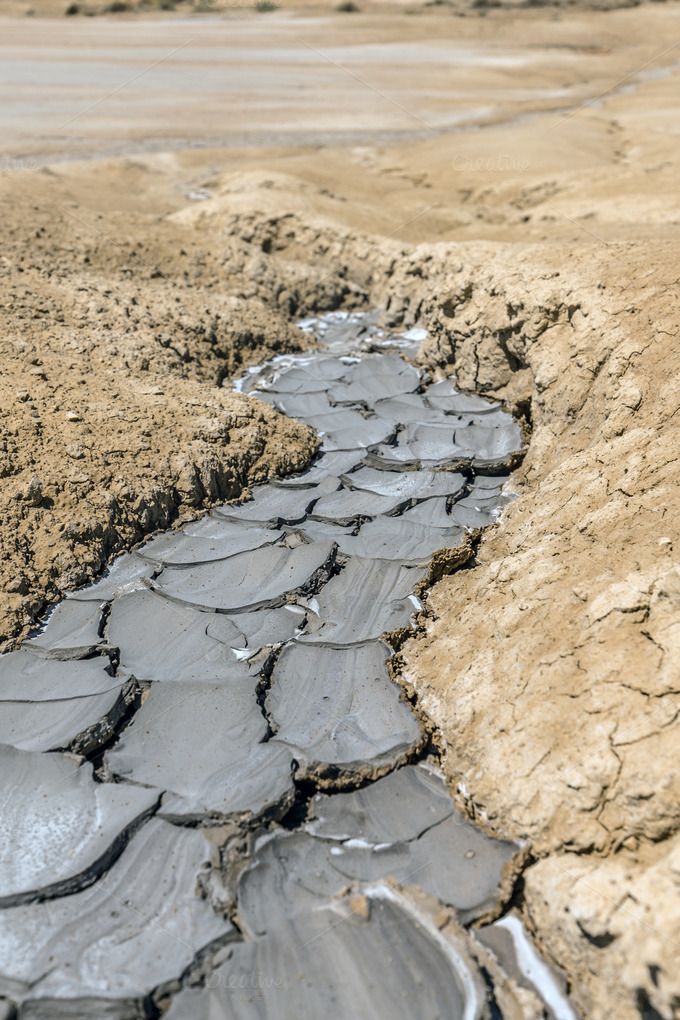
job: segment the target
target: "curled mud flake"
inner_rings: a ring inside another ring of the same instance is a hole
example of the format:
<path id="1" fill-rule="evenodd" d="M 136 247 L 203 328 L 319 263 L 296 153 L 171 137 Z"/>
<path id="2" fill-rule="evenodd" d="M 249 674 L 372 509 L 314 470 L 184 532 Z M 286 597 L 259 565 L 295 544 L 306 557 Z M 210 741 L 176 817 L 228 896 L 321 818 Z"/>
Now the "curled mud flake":
<path id="1" fill-rule="evenodd" d="M 91 766 L 60 755 L 27 752 L 4 746 L 0 750 L 4 808 L 0 822 L 0 906 L 5 907 L 74 893 L 94 883 L 119 855 L 131 831 L 156 808 L 158 797 L 155 792 L 132 786 L 94 783 Z"/>
<path id="2" fill-rule="evenodd" d="M 396 425 L 403 425 L 411 423 L 423 424 L 432 423 L 445 423 L 445 418 L 443 412 L 429 406 L 425 401 L 424 397 L 417 393 L 409 393 L 382 399 L 375 402 L 373 410 L 376 415 L 389 421 Z"/>
<path id="3" fill-rule="evenodd" d="M 469 493 L 458 502 L 459 506 L 469 509 L 473 508 L 483 510 L 499 510 L 507 501 L 498 491 L 488 489 L 484 490 L 480 489 L 472 488 Z"/>
<path id="4" fill-rule="evenodd" d="M 116 559 L 102 578 L 92 584 L 70 593 L 65 597 L 78 601 L 109 601 L 118 595 L 127 592 L 137 590 L 144 587 L 144 582 L 153 576 L 157 568 L 152 564 L 138 557 L 132 553 L 126 553 Z"/>
<path id="5" fill-rule="evenodd" d="M 255 387 L 264 389 L 268 393 L 293 395 L 298 394 L 305 394 L 324 393 L 329 390 L 329 385 L 345 376 L 348 369 L 347 364 L 338 358 L 322 358 L 317 360 L 298 358 L 298 363 L 275 373 L 273 378 L 269 382 L 265 379 L 255 382 Z"/>
<path id="6" fill-rule="evenodd" d="M 305 521 L 291 527 L 294 531 L 309 541 L 332 541 L 337 543 L 339 547 L 347 538 L 355 533 L 357 529 L 357 522 L 353 520 L 345 524 L 334 521 L 317 520 L 309 516 Z"/>
<path id="7" fill-rule="evenodd" d="M 27 751 L 46 751 L 71 748 L 85 754 L 91 753 L 109 739 L 134 698 L 136 686 L 123 672 L 114 678 L 107 658 L 65 660 L 43 656 L 22 649 L 0 657 L 0 742 Z M 88 608 L 90 603 L 62 603 L 66 607 Z"/>
<path id="8" fill-rule="evenodd" d="M 413 523 L 439 529 L 449 532 L 453 528 L 466 526 L 452 514 L 456 504 L 451 507 L 449 499 L 442 497 L 436 497 L 419 503 L 415 507 L 405 510 L 402 514 L 400 519 Z"/>
<path id="9" fill-rule="evenodd" d="M 446 379 L 428 386 L 424 392 L 424 398 L 427 404 L 448 414 L 472 414 L 479 415 L 490 414 L 500 409 L 500 403 L 474 394 L 458 392 L 450 380 Z"/>
<path id="10" fill-rule="evenodd" d="M 312 801 L 312 819 L 305 828 L 314 835 L 337 841 L 360 839 L 367 845 L 374 846 L 410 841 L 417 838 L 430 828 L 453 815 L 454 807 L 445 784 L 440 775 L 424 765 L 405 766 L 364 788 L 339 795 L 318 794 Z"/>
<path id="11" fill-rule="evenodd" d="M 343 526 L 361 518 L 402 512 L 412 504 L 441 495 L 452 498 L 462 492 L 466 483 L 463 475 L 447 472 L 417 471 L 398 473 L 382 471 L 369 467 L 363 467 L 353 473 L 342 476 L 343 488 L 319 500 L 310 513 L 310 520 L 336 521 Z"/>
<path id="12" fill-rule="evenodd" d="M 488 427 L 481 425 L 469 425 L 462 428 L 456 428 L 454 439 L 455 445 L 464 451 L 464 455 L 473 459 L 476 465 L 482 466 L 505 462 L 510 456 L 519 452 L 522 448 L 522 435 L 520 427 L 508 417 L 509 423 L 493 427 Z"/>
<path id="13" fill-rule="evenodd" d="M 208 636 L 223 640 L 221 633 L 225 627 L 232 626 L 240 630 L 246 645 L 245 651 L 252 654 L 266 646 L 278 645 L 296 637 L 306 624 L 306 611 L 293 603 L 272 609 L 264 609 L 251 612 L 238 614 L 232 618 L 222 614 L 211 616 L 206 632 Z M 238 651 L 239 658 L 243 657 L 243 651 Z"/>
<path id="14" fill-rule="evenodd" d="M 240 925 L 247 937 L 254 938 L 280 926 L 285 921 L 317 909 L 342 891 L 348 884 L 347 879 L 334 867 L 331 844 L 312 837 L 303 831 L 290 832 L 279 831 L 261 835 L 256 841 L 252 859 L 239 878 L 237 892 L 238 914 Z"/>
<path id="15" fill-rule="evenodd" d="M 276 729 L 277 739 L 299 749 L 304 771 L 323 773 L 325 766 L 336 766 L 342 771 L 359 774 L 369 773 L 372 768 L 395 764 L 418 745 L 421 739 L 420 729 L 408 705 L 401 700 L 399 689 L 389 677 L 387 667 L 390 651 L 381 641 L 345 648 L 317 647 L 293 644 L 284 648 L 275 665 L 266 702 L 267 713 Z"/>
<path id="16" fill-rule="evenodd" d="M 24 647 L 50 658 L 67 659 L 83 658 L 93 653 L 104 643 L 101 636 L 102 608 L 97 602 L 77 602 L 73 600 L 65 600 L 54 608 L 38 633 L 24 642 Z"/>
<path id="17" fill-rule="evenodd" d="M 405 446 L 417 460 L 426 465 L 446 465 L 458 459 L 470 459 L 464 447 L 456 443 L 454 425 L 407 425 L 401 437 Z"/>
<path id="18" fill-rule="evenodd" d="M 379 418 L 368 418 L 362 420 L 362 424 L 344 428 L 340 427 L 330 429 L 322 435 L 322 452 L 336 452 L 362 450 L 379 443 L 385 442 L 392 437 L 395 428 L 391 423 Z"/>
<path id="19" fill-rule="evenodd" d="M 94 886 L 63 899 L 20 906 L 0 912 L 0 955 L 3 961 L 0 989 L 9 990 L 15 999 L 59 999 L 63 1004 L 45 1017 L 108 1017 L 106 1010 L 89 1009 L 73 1000 L 99 996 L 106 1000 L 142 998 L 156 986 L 182 974 L 201 950 L 217 940 L 227 940 L 235 934 L 230 922 L 213 911 L 208 901 L 199 895 L 198 880 L 211 856 L 211 848 L 200 830 L 177 827 L 153 818 L 134 836 L 118 860 Z"/>
<path id="20" fill-rule="evenodd" d="M 408 843 L 393 843 L 378 850 L 372 846 L 352 845 L 352 840 L 344 844 L 342 854 L 334 858 L 336 868 L 351 881 L 377 881 L 388 875 L 404 885 L 415 885 L 457 911 L 461 921 L 465 923 L 492 912 L 499 901 L 499 891 L 505 865 L 518 850 L 516 846 L 491 839 L 455 813 Z"/>
<path id="21" fill-rule="evenodd" d="M 146 590 L 122 596 L 114 601 L 108 621 L 109 643 L 119 649 L 121 667 L 138 679 L 146 681 L 229 682 L 247 677 L 250 671 L 236 650 L 246 647 L 246 639 L 235 620 L 209 613 L 205 613 L 165 598 L 153 591 Z"/>
<path id="22" fill-rule="evenodd" d="M 501 426 L 497 429 L 482 429 L 487 435 L 487 446 L 480 452 L 472 446 L 473 439 L 466 445 L 456 437 L 464 437 L 469 429 L 483 427 L 474 425 L 460 428 L 454 418 L 445 424 L 407 424 L 399 434 L 396 443 L 377 444 L 371 447 L 366 458 L 366 464 L 391 471 L 399 469 L 411 471 L 418 468 L 451 468 L 472 462 L 482 468 L 490 468 L 504 465 L 511 457 L 510 453 L 496 454 L 496 447 L 500 451 L 505 440 L 500 440 L 499 435 L 503 434 L 505 426 Z M 481 445 L 481 434 L 478 434 L 477 443 Z M 481 452 L 485 453 L 485 458 L 481 458 Z"/>
<path id="23" fill-rule="evenodd" d="M 189 684 L 155 685 L 114 749 L 105 754 L 105 764 L 112 774 L 165 792 L 160 813 L 169 818 L 188 821 L 210 816 L 257 815 L 272 809 L 292 796 L 292 752 L 275 741 L 265 741 L 269 729 L 257 701 L 255 677 L 225 685 Z"/>
<path id="24" fill-rule="evenodd" d="M 311 505 L 326 493 L 331 492 L 339 487 L 339 480 L 328 477 L 313 488 L 298 488 L 264 485 L 254 490 L 254 497 L 246 502 L 235 506 L 230 505 L 216 508 L 213 512 L 216 516 L 226 521 L 273 527 L 302 521 Z"/>
<path id="25" fill-rule="evenodd" d="M 289 595 L 315 587 L 332 569 L 336 547 L 333 542 L 320 542 L 301 545 L 293 549 L 275 546 L 237 555 L 228 560 L 186 568 L 165 568 L 154 583 L 154 590 L 174 599 L 197 607 L 235 613 L 282 605 Z"/>
<path id="26" fill-rule="evenodd" d="M 482 507 L 470 501 L 465 500 L 455 504 L 451 509 L 450 517 L 457 526 L 471 530 L 482 529 L 496 522 L 501 514 L 503 504 L 499 505 L 495 503 L 486 507 Z"/>
<path id="27" fill-rule="evenodd" d="M 348 472 L 362 462 L 363 451 L 337 451 L 322 454 L 318 457 L 310 468 L 301 474 L 277 480 L 274 484 L 278 487 L 293 488 L 299 487 L 306 488 L 319 484 L 329 477 L 335 478 L 342 474 Z"/>
<path id="28" fill-rule="evenodd" d="M 184 524 L 179 531 L 166 533 L 169 536 L 185 535 L 196 539 L 220 539 L 225 533 L 225 529 L 234 530 L 234 535 L 238 531 L 244 530 L 248 526 L 241 523 L 234 524 L 226 522 L 210 513 L 210 514 Z M 260 530 L 270 530 L 268 529 L 259 529 L 256 525 L 251 529 L 254 533 L 254 541 L 257 542 Z M 162 533 L 158 538 L 164 538 Z"/>
<path id="29" fill-rule="evenodd" d="M 350 474 L 342 476 L 343 485 L 353 490 L 363 491 L 390 496 L 401 503 L 411 500 L 420 501 L 438 496 L 447 496 L 453 498 L 463 491 L 466 485 L 466 479 L 462 474 L 449 472 L 437 472 L 424 470 L 401 473 L 386 472 L 367 466 L 359 469 Z"/>
<path id="30" fill-rule="evenodd" d="M 399 517 L 379 517 L 362 525 L 355 536 L 336 536 L 340 552 L 347 556 L 372 557 L 412 564 L 427 564 L 435 552 L 443 548 L 460 546 L 465 539 L 466 532 L 461 528 L 451 528 L 445 529 L 433 527 Z"/>
<path id="31" fill-rule="evenodd" d="M 155 563 L 166 565 L 181 565 L 198 564 L 228 558 L 236 554 L 273 544 L 281 539 L 281 533 L 277 530 L 243 526 L 210 518 L 213 525 L 212 534 L 200 535 L 192 534 L 183 529 L 158 536 L 137 550 L 137 554 Z"/>
<path id="32" fill-rule="evenodd" d="M 323 434 L 345 431 L 355 431 L 359 434 L 366 429 L 369 420 L 356 410 L 349 408 L 337 407 L 331 408 L 328 413 L 311 416 L 306 419 L 309 425 Z M 389 433 L 389 427 L 381 423 L 379 427 Z"/>
<path id="33" fill-rule="evenodd" d="M 321 392 L 297 394 L 287 394 L 263 391 L 255 391 L 253 395 L 270 404 L 287 416 L 307 421 L 312 416 L 330 413 L 333 408 L 325 392 Z"/>
<path id="34" fill-rule="evenodd" d="M 373 445 L 368 449 L 365 460 L 367 465 L 391 471 L 417 469 L 421 467 L 420 461 L 408 443 L 405 434 L 401 431 L 395 443 L 382 443 Z"/>
<path id="35" fill-rule="evenodd" d="M 374 887 L 369 896 L 349 895 L 305 912 L 278 916 L 265 936 L 229 947 L 226 961 L 213 973 L 205 988 L 180 992 L 166 1016 L 170 1020 L 222 1018 L 226 1020 L 287 1020 L 290 1016 L 331 1017 L 341 1020 L 382 1020 L 386 1017 L 431 1020 L 442 1017 L 476 1020 L 484 1016 L 484 991 L 461 941 L 454 944 L 400 895 L 386 887 Z"/>
<path id="36" fill-rule="evenodd" d="M 417 388 L 417 384 L 404 375 L 393 373 L 380 373 L 371 378 L 364 378 L 348 383 L 339 383 L 332 387 L 329 393 L 331 401 L 336 405 L 351 405 L 360 404 L 371 409 L 378 400 L 397 396 L 406 393 L 411 392 Z"/>
<path id="37" fill-rule="evenodd" d="M 309 376 L 303 369 L 292 369 L 269 383 L 261 382 L 254 386 L 256 397 L 262 392 L 270 393 L 276 400 L 281 395 L 285 396 L 294 395 L 326 394 L 328 387 L 328 383 L 322 379 L 315 379 Z"/>
<path id="38" fill-rule="evenodd" d="M 334 404 L 363 403 L 371 408 L 378 400 L 394 397 L 417 390 L 420 384 L 420 372 L 396 355 L 380 355 L 363 358 L 347 372 L 342 382 L 334 385 L 329 389 L 329 398 Z"/>
<path id="39" fill-rule="evenodd" d="M 509 480 L 509 474 L 488 475 L 482 474 L 477 474 L 474 479 L 473 488 L 479 490 L 491 490 L 500 493 L 503 487 Z"/>
<path id="40" fill-rule="evenodd" d="M 67 700 L 103 694 L 120 688 L 123 679 L 113 676 L 108 657 L 96 657 L 91 659 L 68 661 L 50 659 L 23 649 L 0 656 L 0 700 L 6 702 L 44 702 Z"/>
<path id="41" fill-rule="evenodd" d="M 513 501 L 514 496 L 503 494 L 500 490 L 484 489 L 474 486 L 466 496 L 457 503 L 456 508 L 452 508 L 452 514 L 454 509 L 472 510 L 488 514 L 492 520 L 498 517 L 506 505 Z"/>
<path id="42" fill-rule="evenodd" d="M 369 641 L 408 625 L 415 611 L 410 595 L 426 573 L 426 569 L 416 566 L 411 567 L 390 561 L 352 557 L 339 575 L 331 579 L 317 596 L 319 628 L 301 636 L 300 641 L 316 644 L 328 643 L 342 645 Z"/>
<path id="43" fill-rule="evenodd" d="M 358 520 L 363 517 L 370 517 L 390 512 L 396 509 L 402 501 L 397 496 L 383 495 L 377 493 L 364 491 L 355 491 L 344 488 L 319 500 L 310 513 L 310 520 L 336 523 L 342 526 Z"/>
<path id="44" fill-rule="evenodd" d="M 59 700 L 24 702 L 0 701 L 0 743 L 27 751 L 47 751 L 69 749 L 86 756 L 91 755 L 109 741 L 134 702 L 138 689 L 134 681 L 121 679 L 119 685 L 100 694 Z"/>
<path id="45" fill-rule="evenodd" d="M 332 858 L 336 869 L 351 881 L 374 882 L 388 875 L 404 885 L 416 885 L 445 904 L 456 909 L 462 921 L 467 922 L 488 913 L 497 901 L 505 867 L 519 849 L 513 844 L 493 839 L 474 827 L 455 811 L 442 778 L 421 765 L 404 767 L 359 791 L 316 798 L 312 807 L 317 818 L 308 824 L 308 831 L 340 843 Z"/>
<path id="46" fill-rule="evenodd" d="M 490 950 L 504 973 L 517 984 L 535 991 L 547 1008 L 551 1020 L 578 1020 L 568 1000 L 564 980 L 542 960 L 527 934 L 521 919 L 513 910 L 500 919 L 475 931 L 476 938 Z"/>
<path id="47" fill-rule="evenodd" d="M 510 413 L 500 410 L 495 410 L 483 415 L 463 414 L 459 415 L 449 416 L 449 419 L 454 425 L 457 430 L 463 429 L 468 427 L 503 428 L 515 424 L 515 420 Z"/>

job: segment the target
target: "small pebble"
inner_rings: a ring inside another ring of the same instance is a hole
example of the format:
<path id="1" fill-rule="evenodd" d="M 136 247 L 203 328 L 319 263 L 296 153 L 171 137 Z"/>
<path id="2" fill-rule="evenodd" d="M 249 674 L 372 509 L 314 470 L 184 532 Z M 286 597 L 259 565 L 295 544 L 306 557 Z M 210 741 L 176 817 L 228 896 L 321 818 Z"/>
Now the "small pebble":
<path id="1" fill-rule="evenodd" d="M 39 478 L 33 477 L 28 487 L 25 498 L 33 506 L 40 506 L 43 500 L 42 484 Z"/>

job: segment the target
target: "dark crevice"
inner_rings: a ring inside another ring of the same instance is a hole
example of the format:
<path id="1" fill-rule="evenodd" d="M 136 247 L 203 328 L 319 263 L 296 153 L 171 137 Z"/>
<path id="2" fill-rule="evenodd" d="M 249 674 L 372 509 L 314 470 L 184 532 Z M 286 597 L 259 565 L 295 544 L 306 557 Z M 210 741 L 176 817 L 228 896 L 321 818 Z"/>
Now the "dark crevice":
<path id="1" fill-rule="evenodd" d="M 68 747 L 58 750 L 68 750 L 84 757 L 93 764 L 95 780 L 100 778 L 98 771 L 103 762 L 104 755 L 118 740 L 121 734 L 133 720 L 142 702 L 145 687 L 141 685 L 132 677 L 123 686 L 116 702 L 107 715 L 79 734 L 72 740 Z"/>
<path id="2" fill-rule="evenodd" d="M 480 966 L 480 973 L 486 987 L 486 995 L 489 1012 L 489 1020 L 503 1020 L 503 1014 L 497 1002 L 495 992 L 495 986 L 492 978 L 488 970 L 484 966 Z"/>
<path id="3" fill-rule="evenodd" d="M 597 948 L 603 949 L 608 947 L 616 940 L 617 936 L 614 933 L 606 932 L 599 934 L 594 934 L 590 932 L 579 922 L 577 922 L 580 932 L 589 943 Z"/>
<path id="4" fill-rule="evenodd" d="M 273 671 L 283 646 L 277 646 L 272 649 L 266 659 L 260 671 L 256 688 L 256 700 L 267 726 L 267 731 L 262 741 L 264 743 L 268 742 L 276 733 L 276 727 L 274 722 L 268 712 L 266 704 L 266 699 L 271 688 Z"/>
<path id="5" fill-rule="evenodd" d="M 81 750 L 81 737 L 76 737 L 69 748 L 77 753 L 83 753 L 93 766 L 95 780 L 103 782 L 112 781 L 106 770 L 104 759 L 106 752 L 115 746 L 126 729 L 134 722 L 137 713 L 142 704 L 145 692 L 149 689 L 150 684 L 137 681 L 132 675 L 128 682 L 130 691 L 129 695 L 125 700 L 120 712 L 111 722 L 111 733 L 107 738 L 98 743 L 95 749 L 88 754 Z"/>
<path id="6" fill-rule="evenodd" d="M 641 1020 L 665 1020 L 664 1016 L 653 1006 L 646 991 L 638 987 L 636 995 L 636 1007 L 640 1016 Z"/>
<path id="7" fill-rule="evenodd" d="M 229 918 L 234 930 L 226 933 L 201 948 L 178 978 L 165 982 L 154 989 L 144 1000 L 145 1007 L 150 1011 L 148 1016 L 154 1019 L 161 1016 L 168 1009 L 173 997 L 184 987 L 195 987 L 204 985 L 207 978 L 215 969 L 214 959 L 226 946 L 243 941 L 243 936 L 234 919 Z"/>
<path id="8" fill-rule="evenodd" d="M 295 781 L 295 799 L 287 811 L 279 820 L 279 824 L 284 830 L 294 831 L 302 827 L 309 818 L 309 808 L 312 800 L 319 791 L 316 783 L 311 780 L 303 779 Z"/>

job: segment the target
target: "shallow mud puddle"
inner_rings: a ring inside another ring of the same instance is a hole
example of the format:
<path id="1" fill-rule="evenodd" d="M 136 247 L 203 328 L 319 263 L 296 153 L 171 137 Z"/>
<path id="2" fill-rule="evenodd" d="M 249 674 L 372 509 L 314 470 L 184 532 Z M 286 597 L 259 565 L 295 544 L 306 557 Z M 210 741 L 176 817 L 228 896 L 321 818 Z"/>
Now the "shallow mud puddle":
<path id="1" fill-rule="evenodd" d="M 311 355 L 280 358 L 243 378 L 239 385 L 319 430 L 321 453 L 306 473 L 258 487 L 241 505 L 227 505 L 120 558 L 102 580 L 73 594 L 55 609 L 41 632 L 0 660 L 2 789 L 0 888 L 0 987 L 8 1017 L 204 1018 L 486 1018 L 518 1015 L 523 996 L 533 996 L 544 1016 L 573 1017 L 559 981 L 538 957 L 509 903 L 523 848 L 489 837 L 458 814 L 438 769 L 433 743 L 390 671 L 390 656 L 417 614 L 434 562 L 462 563 L 478 530 L 497 519 L 506 500 L 502 487 L 523 446 L 520 427 L 498 404 L 425 378 L 408 360 L 423 338 L 423 330 L 388 336 L 373 316 L 336 313 L 302 323 L 318 336 L 320 351 Z"/>

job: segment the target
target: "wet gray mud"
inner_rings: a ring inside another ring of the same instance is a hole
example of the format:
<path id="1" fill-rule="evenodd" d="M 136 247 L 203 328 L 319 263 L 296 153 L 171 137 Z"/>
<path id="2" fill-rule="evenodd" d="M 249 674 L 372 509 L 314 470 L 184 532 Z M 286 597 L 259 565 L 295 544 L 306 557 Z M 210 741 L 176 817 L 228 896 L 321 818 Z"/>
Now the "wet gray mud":
<path id="1" fill-rule="evenodd" d="M 392 654 L 417 618 L 431 578 L 468 560 L 483 528 L 497 519 L 507 498 L 502 487 L 523 449 L 521 428 L 498 404 L 428 379 L 409 361 L 425 331 L 389 336 L 372 316 L 335 313 L 303 323 L 320 341 L 314 354 L 280 358 L 247 375 L 238 385 L 320 431 L 320 454 L 304 474 L 261 486 L 244 503 L 219 507 L 203 519 L 154 538 L 114 563 L 104 578 L 67 598 L 20 650 L 0 658 L 2 812 L 0 843 L 0 1016 L 186 1020 L 328 1018 L 343 1020 L 573 1016 L 559 981 L 536 954 L 515 909 L 525 849 L 473 827 L 456 809 L 437 766 L 436 737 L 419 718 L 392 666 Z"/>

